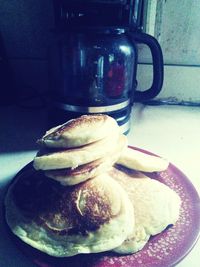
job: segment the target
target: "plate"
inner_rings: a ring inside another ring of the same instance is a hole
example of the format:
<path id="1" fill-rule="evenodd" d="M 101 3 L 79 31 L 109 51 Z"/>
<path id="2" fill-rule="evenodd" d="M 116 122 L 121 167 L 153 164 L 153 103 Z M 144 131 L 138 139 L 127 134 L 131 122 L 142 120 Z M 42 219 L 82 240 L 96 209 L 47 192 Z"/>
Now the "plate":
<path id="1" fill-rule="evenodd" d="M 157 172 L 149 174 L 145 173 L 149 177 L 157 180 L 165 184 L 178 193 L 182 201 L 181 210 L 179 219 L 175 225 L 167 228 L 161 233 L 152 237 L 142 250 L 132 255 L 120 256 L 116 254 L 109 252 L 85 255 L 79 255 L 67 258 L 55 258 L 47 255 L 25 244 L 11 233 L 7 227 L 10 235 L 17 245 L 18 248 L 22 251 L 37 265 L 41 267 L 131 267 L 139 267 L 137 266 L 153 267 L 174 266 L 184 258 L 191 250 L 195 244 L 199 236 L 200 226 L 200 200 L 197 192 L 189 180 L 177 167 L 170 163 L 168 169 L 162 172 Z M 144 153 L 154 155 L 153 153 L 134 147 L 129 147 L 138 150 Z M 19 172 L 21 173 L 25 168 L 29 168 L 31 164 L 29 164 Z"/>

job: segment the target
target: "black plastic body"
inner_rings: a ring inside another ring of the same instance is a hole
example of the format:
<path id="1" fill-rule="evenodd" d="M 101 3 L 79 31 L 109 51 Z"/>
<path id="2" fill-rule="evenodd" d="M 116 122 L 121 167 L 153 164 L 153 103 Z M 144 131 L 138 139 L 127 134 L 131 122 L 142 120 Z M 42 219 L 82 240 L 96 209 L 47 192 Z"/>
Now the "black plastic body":
<path id="1" fill-rule="evenodd" d="M 62 30 L 78 28 L 101 28 L 114 27 L 133 28 L 138 29 L 141 25 L 141 21 L 143 9 L 143 0 L 70 0 L 54 0 L 55 20 L 55 28 Z"/>

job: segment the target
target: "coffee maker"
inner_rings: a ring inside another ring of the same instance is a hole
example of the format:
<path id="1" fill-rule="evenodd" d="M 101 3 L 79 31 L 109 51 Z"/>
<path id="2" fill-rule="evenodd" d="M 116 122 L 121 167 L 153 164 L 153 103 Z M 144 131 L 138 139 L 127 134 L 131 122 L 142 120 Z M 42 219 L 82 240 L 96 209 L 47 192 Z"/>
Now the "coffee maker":
<path id="1" fill-rule="evenodd" d="M 107 114 L 115 118 L 124 133 L 128 132 L 130 128 L 130 115 L 132 106 L 134 102 L 139 101 L 143 102 L 156 96 L 161 91 L 163 80 L 163 58 L 161 49 L 159 44 L 155 38 L 142 32 L 142 25 L 144 9 L 144 0 L 139 0 L 54 0 L 55 26 L 53 33 L 53 39 L 49 53 L 49 93 L 50 97 L 49 106 L 49 118 L 50 126 L 58 125 L 68 120 L 84 114 Z M 137 44 L 142 43 L 149 47 L 152 55 L 153 67 L 153 79 L 151 87 L 144 91 L 137 91 L 137 76 L 138 53 Z"/>

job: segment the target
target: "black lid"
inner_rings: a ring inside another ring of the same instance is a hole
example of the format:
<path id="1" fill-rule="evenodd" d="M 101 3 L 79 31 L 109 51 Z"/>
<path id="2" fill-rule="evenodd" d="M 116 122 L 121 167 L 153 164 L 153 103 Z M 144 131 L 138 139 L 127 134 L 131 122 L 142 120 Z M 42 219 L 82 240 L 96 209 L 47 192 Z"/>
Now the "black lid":
<path id="1" fill-rule="evenodd" d="M 138 28 L 140 20 L 142 5 L 143 0 L 85 0 L 54 0 L 55 20 L 55 27 L 63 30 L 70 29 L 85 28 L 89 29 L 96 28 L 102 28 L 106 29 L 111 28 Z"/>

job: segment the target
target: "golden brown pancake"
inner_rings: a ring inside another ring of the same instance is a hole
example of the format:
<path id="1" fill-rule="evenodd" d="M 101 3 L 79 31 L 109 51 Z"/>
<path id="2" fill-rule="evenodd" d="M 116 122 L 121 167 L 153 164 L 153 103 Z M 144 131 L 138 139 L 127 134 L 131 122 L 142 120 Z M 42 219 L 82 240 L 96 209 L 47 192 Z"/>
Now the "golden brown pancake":
<path id="1" fill-rule="evenodd" d="M 38 155 L 34 159 L 34 168 L 37 170 L 49 170 L 56 169 L 71 168 L 75 168 L 81 165 L 94 161 L 114 152 L 119 142 L 123 142 L 127 138 L 123 135 L 119 135 L 118 133 L 113 133 L 112 135 L 99 141 L 81 147 L 70 149 L 64 149 L 56 152 L 47 150 L 43 152 L 39 151 Z"/>
<path id="2" fill-rule="evenodd" d="M 135 218 L 135 227 L 132 233 L 123 244 L 113 250 L 121 254 L 133 253 L 138 251 L 142 249 L 147 242 L 151 235 L 155 235 L 163 231 L 168 225 L 175 224 L 178 219 L 180 210 L 180 206 L 181 202 L 179 196 L 174 191 L 164 184 L 156 180 L 149 178 L 143 174 L 139 172 L 131 171 L 124 168 L 119 168 L 114 168 L 110 171 L 110 175 L 120 184 L 127 193 L 131 201 L 134 208 Z"/>
<path id="3" fill-rule="evenodd" d="M 76 119 L 71 120 L 63 124 L 53 128 L 46 132 L 46 134 L 37 142 L 41 145 L 49 147 L 58 148 L 68 148 L 81 146 L 95 142 L 108 136 L 112 132 L 119 132 L 119 127 L 116 121 L 111 117 L 107 115 L 100 114 L 96 115 L 84 115 Z"/>
<path id="4" fill-rule="evenodd" d="M 63 185 L 74 185 L 82 182 L 95 177 L 99 175 L 108 171 L 116 161 L 119 156 L 119 154 L 111 157 L 105 157 L 91 162 L 87 164 L 81 165 L 78 167 L 74 169 L 69 168 L 65 169 L 50 170 L 45 171 L 45 175 L 48 177 L 53 179 L 59 182 Z"/>
<path id="5" fill-rule="evenodd" d="M 38 172 L 33 169 L 22 172 L 10 187 L 6 196 L 5 204 L 6 210 L 6 219 L 9 226 L 13 233 L 26 243 L 50 255 L 58 257 L 65 257 L 75 255 L 81 253 L 89 253 L 105 251 L 115 248 L 121 244 L 133 230 L 134 225 L 133 223 L 134 219 L 133 208 L 131 203 L 127 195 L 118 183 L 111 178 L 108 174 L 104 174 L 75 186 L 63 186 L 55 181 L 44 176 L 42 172 Z"/>
<path id="6" fill-rule="evenodd" d="M 122 151 L 126 145 L 127 138 L 124 135 L 119 141 L 114 151 L 105 156 L 101 158 L 86 164 L 78 166 L 78 167 L 73 169 L 71 168 L 61 169 L 49 170 L 45 171 L 45 175 L 48 177 L 53 179 L 59 182 L 63 185 L 74 185 L 92 178 L 97 176 L 108 171 L 110 169 L 120 156 Z"/>
<path id="7" fill-rule="evenodd" d="M 124 149 L 119 158 L 117 161 L 117 163 L 130 169 L 138 170 L 139 171 L 150 172 L 163 171 L 167 169 L 169 164 L 169 163 L 166 159 L 159 157 L 143 153 L 135 149 L 130 148 L 126 147 L 128 148 Z"/>

